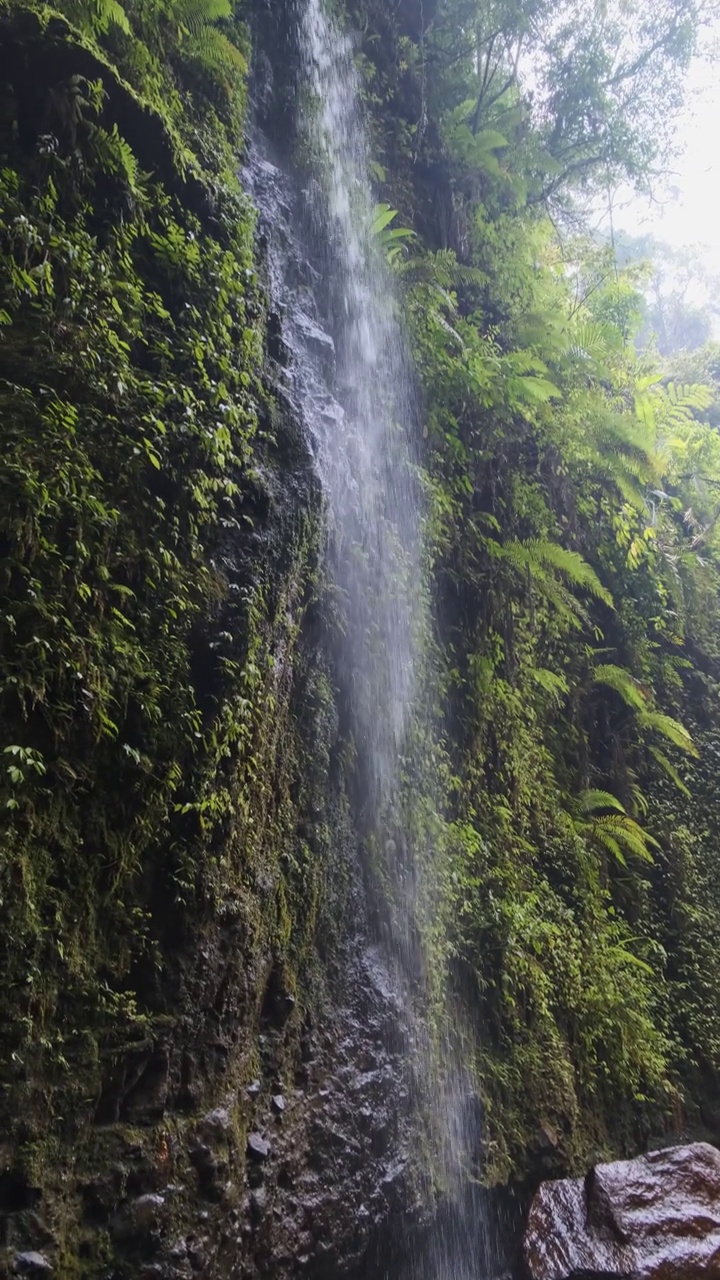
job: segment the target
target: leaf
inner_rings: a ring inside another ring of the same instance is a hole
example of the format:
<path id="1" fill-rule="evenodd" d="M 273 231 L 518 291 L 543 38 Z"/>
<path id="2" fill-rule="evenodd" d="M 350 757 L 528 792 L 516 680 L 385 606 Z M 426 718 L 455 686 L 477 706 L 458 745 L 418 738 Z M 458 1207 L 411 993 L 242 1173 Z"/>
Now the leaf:
<path id="1" fill-rule="evenodd" d="M 394 219 L 397 215 L 397 210 L 392 209 L 388 204 L 378 204 L 373 211 L 373 220 L 370 227 L 370 233 L 373 237 L 379 235 Z"/>
<path id="2" fill-rule="evenodd" d="M 610 664 L 601 664 L 593 671 L 593 683 L 606 686 L 614 690 L 623 700 L 627 706 L 635 710 L 644 711 L 647 706 L 648 697 L 643 691 L 630 673 L 624 668 Z"/>
<path id="3" fill-rule="evenodd" d="M 569 687 L 566 678 L 546 668 L 533 668 L 530 672 L 531 678 L 542 688 L 551 695 L 559 706 L 562 702 L 563 698 L 569 694 Z"/>
<path id="4" fill-rule="evenodd" d="M 655 711 L 644 711 L 639 718 L 641 725 L 645 728 L 659 733 L 688 754 L 698 758 L 699 753 L 688 730 L 678 721 L 669 715 Z"/>
<path id="5" fill-rule="evenodd" d="M 657 762 L 670 779 L 674 782 L 677 787 L 688 799 L 692 799 L 692 793 L 682 779 L 676 768 L 670 761 L 665 754 L 656 747 L 651 745 L 648 749 Z"/>
<path id="6" fill-rule="evenodd" d="M 556 542 L 533 540 L 509 542 L 500 548 L 499 554 L 519 566 L 527 569 L 536 575 L 549 568 L 556 571 L 568 580 L 572 586 L 584 588 L 611 608 L 613 603 L 610 593 L 603 585 L 594 570 L 579 553 L 565 548 Z"/>
<path id="7" fill-rule="evenodd" d="M 606 791 L 594 789 L 590 789 L 583 792 L 579 799 L 580 808 L 582 813 L 592 813 L 601 809 L 613 809 L 622 814 L 626 812 L 624 807 L 618 798 Z"/>

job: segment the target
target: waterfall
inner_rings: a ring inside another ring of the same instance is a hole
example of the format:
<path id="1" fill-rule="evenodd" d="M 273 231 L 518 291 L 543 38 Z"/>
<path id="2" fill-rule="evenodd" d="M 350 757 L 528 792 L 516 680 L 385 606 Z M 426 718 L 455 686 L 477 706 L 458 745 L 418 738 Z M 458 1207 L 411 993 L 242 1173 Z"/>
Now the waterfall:
<path id="1" fill-rule="evenodd" d="M 393 814 L 413 718 L 421 717 L 419 672 L 429 615 L 422 560 L 422 499 L 415 471 L 419 422 L 391 275 L 370 235 L 373 207 L 368 147 L 360 105 L 360 86 L 349 38 L 329 15 L 323 0 L 305 0 L 300 19 L 301 54 L 311 98 L 305 104 L 303 124 L 315 157 L 316 185 L 310 195 L 316 248 L 320 246 L 337 350 L 337 390 L 344 414 L 317 438 L 319 464 L 329 511 L 332 565 L 336 585 L 344 597 L 346 622 L 345 652 L 351 672 L 353 721 L 368 766 L 364 799 L 383 850 L 392 908 L 383 939 L 388 960 L 409 1012 L 408 1059 L 430 1130 L 428 1188 L 435 1179 L 442 1186 L 451 1209 L 420 1264 L 411 1268 L 433 1280 L 469 1280 L 479 1273 L 478 1223 L 464 1221 L 469 1150 L 477 1136 L 468 1105 L 471 1092 L 458 1043 L 450 1036 L 440 1050 L 423 1017 L 423 990 L 428 986 L 427 961 L 418 932 L 418 910 L 424 894 L 433 894 L 406 839 L 394 838 L 382 821 Z"/>
<path id="2" fill-rule="evenodd" d="M 301 15 L 300 41 L 307 82 L 313 92 L 304 120 L 317 156 L 317 189 L 311 197 L 315 218 L 315 243 L 324 264 L 337 345 L 337 384 L 346 422 L 320 439 L 320 465 L 329 511 L 336 583 L 344 594 L 348 645 L 354 684 L 352 695 L 354 717 L 370 767 L 371 802 L 379 804 L 392 792 L 415 691 L 415 655 L 418 625 L 420 515 L 418 491 L 411 474 L 414 422 L 411 386 L 393 292 L 385 265 L 369 234 L 373 213 L 366 140 L 359 109 L 359 89 L 350 42 L 328 18 L 320 0 L 308 0 Z"/>
<path id="3" fill-rule="evenodd" d="M 486 1274 L 489 1255 L 485 1218 L 468 1175 L 480 1147 L 477 1109 L 459 1027 L 431 1030 L 428 990 L 444 976 L 430 973 L 421 927 L 438 895 L 440 850 L 414 848 L 412 834 L 401 830 L 402 794 L 409 790 L 404 771 L 418 756 L 417 740 L 431 741 L 430 717 L 422 710 L 429 609 L 422 541 L 424 511 L 418 468 L 420 421 L 392 276 L 371 234 L 374 206 L 367 139 L 351 41 L 325 7 L 324 0 L 298 0 L 298 28 L 302 76 L 299 88 L 298 123 L 310 175 L 304 195 L 307 221 L 293 227 L 296 244 L 307 243 L 319 276 L 311 288 L 298 287 L 292 267 L 293 251 L 279 245 L 282 210 L 292 204 L 278 170 L 261 174 L 262 203 L 275 232 L 272 290 L 284 315 L 284 334 L 294 359 L 288 378 L 311 444 L 327 510 L 329 568 L 341 620 L 337 659 L 357 751 L 360 823 L 373 848 L 385 899 L 381 930 L 384 959 L 405 1009 L 405 1057 L 424 1132 L 418 1132 L 418 1164 L 426 1177 L 428 1198 L 440 1187 L 446 1208 L 426 1249 L 408 1260 L 408 1274 L 430 1280 L 472 1280 Z M 425 759 L 418 772 L 432 788 L 432 762 Z"/>

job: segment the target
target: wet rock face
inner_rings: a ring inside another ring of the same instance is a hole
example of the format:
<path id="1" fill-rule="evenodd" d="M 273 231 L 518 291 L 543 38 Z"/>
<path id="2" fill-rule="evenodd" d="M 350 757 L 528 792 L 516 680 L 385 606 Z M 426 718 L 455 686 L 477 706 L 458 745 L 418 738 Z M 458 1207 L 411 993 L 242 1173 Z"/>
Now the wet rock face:
<path id="1" fill-rule="evenodd" d="M 566 1280 L 570 1277 L 631 1277 L 640 1280 L 689 1280 L 720 1275 L 720 1151 L 708 1144 L 700 1143 L 647 1153 L 637 1159 L 596 1166 L 586 1179 L 549 1181 L 540 1187 L 531 1206 L 524 1242 L 524 1261 L 532 1280 Z"/>
<path id="2" fill-rule="evenodd" d="M 386 1240 L 389 1221 L 419 1205 L 414 1158 L 418 1144 L 410 1098 L 411 1077 L 398 1045 L 397 1026 L 402 1012 L 380 952 L 360 942 L 347 950 L 332 1000 L 300 1029 L 264 1022 L 256 1075 L 247 1085 L 231 1090 L 211 1109 L 183 1116 L 169 1096 L 155 1154 L 138 1129 L 107 1128 L 106 1135 L 118 1157 L 97 1178 L 81 1186 L 84 1229 L 90 1244 L 98 1227 L 112 1245 L 113 1263 L 88 1273 L 96 1280 L 245 1280 L 323 1280 L 359 1272 L 365 1253 Z M 17 1275 L 66 1275 L 51 1233 L 40 1233 L 38 1212 L 6 1225 L 7 1241 L 0 1241 L 0 1280 Z M 285 1053 L 292 1037 L 296 1042 L 289 1070 Z"/>
<path id="3" fill-rule="evenodd" d="M 387 1044 L 399 1015 L 380 956 L 368 948 L 352 960 L 347 1004 L 306 1032 L 301 1063 L 296 1068 L 294 1087 L 280 1092 L 271 1079 L 253 1102 L 256 1129 L 247 1136 L 247 1188 L 239 1203 L 239 1233 L 242 1243 L 236 1254 L 237 1276 L 249 1280 L 257 1274 L 325 1276 L 357 1267 L 374 1234 L 400 1205 L 409 1208 L 413 1199 L 413 1171 L 409 1157 L 412 1144 L 412 1126 L 404 1063 Z"/>

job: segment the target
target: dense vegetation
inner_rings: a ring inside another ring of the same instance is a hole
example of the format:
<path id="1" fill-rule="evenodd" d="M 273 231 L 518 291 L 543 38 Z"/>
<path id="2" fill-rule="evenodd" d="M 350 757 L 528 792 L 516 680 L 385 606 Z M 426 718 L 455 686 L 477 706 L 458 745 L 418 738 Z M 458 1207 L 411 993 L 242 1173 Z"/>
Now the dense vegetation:
<path id="1" fill-rule="evenodd" d="M 134 1059 L 157 1072 L 168 1035 L 182 1045 L 235 1019 L 236 1045 L 221 1044 L 206 1075 L 207 1097 L 252 1078 L 258 1018 L 268 982 L 298 999 L 294 1026 L 305 1016 L 321 917 L 326 952 L 342 916 L 327 899 L 349 844 L 345 778 L 353 751 L 330 758 L 337 713 L 317 617 L 303 628 L 318 593 L 319 501 L 308 460 L 267 380 L 264 301 L 250 206 L 236 172 L 245 123 L 248 32 L 224 0 L 69 0 L 56 6 L 7 0 L 1 5 L 0 194 L 1 603 L 0 940 L 6 1125 L 23 1186 L 63 1177 L 62 1143 L 79 1161 L 90 1121 L 133 1120 Z M 420 387 L 434 637 L 428 668 L 435 718 L 432 803 L 419 804 L 416 774 L 402 805 L 409 834 L 443 852 L 430 938 L 476 1031 L 474 1068 L 485 1108 L 487 1177 L 521 1175 L 547 1152 L 558 1169 L 637 1144 L 672 1123 L 712 1131 L 720 1044 L 720 890 L 714 868 L 720 752 L 718 347 L 657 354 L 637 265 L 582 232 L 581 200 L 623 177 L 645 182 L 661 151 L 698 31 L 691 5 L 516 5 L 510 0 L 353 0 L 347 16 L 358 30 L 378 196 L 390 211 L 375 225 L 393 271 Z M 202 987 L 217 930 L 228 930 L 219 991 Z"/>
<path id="2" fill-rule="evenodd" d="M 306 450 L 273 394 L 264 354 L 266 307 L 254 242 L 255 215 L 238 178 L 245 108 L 247 36 L 224 1 L 127 6 L 112 1 L 62 6 L 4 4 L 0 9 L 3 86 L 0 171 L 1 629 L 0 922 L 3 1131 L 0 1183 L 1 1212 L 29 1212 L 42 1196 L 46 1226 L 58 1243 L 60 1274 L 97 1276 L 109 1242 L 95 1227 L 111 1215 L 129 1175 L 107 1182 L 108 1207 L 99 1218 L 91 1176 L 129 1152 L 151 1173 L 171 1148 L 164 1098 L 172 1094 L 179 1115 L 213 1105 L 219 1088 L 240 1087 L 257 1071 L 258 1029 L 267 985 L 291 993 L 314 942 L 327 853 L 329 694 L 319 653 L 304 650 L 301 630 L 317 567 L 318 497 Z M 342 813 L 335 813 L 334 855 L 342 862 Z M 90 1195 L 96 1207 L 83 1219 L 82 1200 Z"/>
<path id="3" fill-rule="evenodd" d="M 388 242 L 423 390 L 437 632 L 447 694 L 449 960 L 477 1018 L 479 1087 L 485 1101 L 490 1168 L 505 1175 L 524 1165 L 528 1147 L 567 1155 L 634 1145 L 672 1112 L 681 1126 L 717 1123 L 710 1101 L 720 1042 L 720 993 L 715 975 L 719 899 L 713 867 L 718 828 L 712 797 L 718 738 L 717 535 L 720 444 L 713 420 L 712 348 L 664 365 L 653 345 L 641 256 L 583 235 L 578 201 L 626 174 L 644 182 L 661 142 L 660 116 L 678 86 L 695 35 L 690 10 L 658 9 L 627 57 L 619 27 L 634 17 L 623 9 L 563 12 L 556 22 L 540 7 L 449 3 L 430 10 L 404 5 L 394 23 L 366 4 L 368 101 L 375 118 L 378 171 L 407 231 Z M 531 92 L 523 89 L 521 58 L 533 56 L 543 71 Z M 687 346 L 697 345 L 689 316 Z"/>

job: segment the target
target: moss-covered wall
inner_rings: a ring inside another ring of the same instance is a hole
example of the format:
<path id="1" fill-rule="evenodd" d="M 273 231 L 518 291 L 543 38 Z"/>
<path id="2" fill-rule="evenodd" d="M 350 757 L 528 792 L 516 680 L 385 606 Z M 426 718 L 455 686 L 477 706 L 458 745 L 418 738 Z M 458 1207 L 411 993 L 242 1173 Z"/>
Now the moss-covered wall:
<path id="1" fill-rule="evenodd" d="M 133 12 L 130 24 L 115 8 L 53 10 L 12 4 L 0 10 L 1 120 L 0 397 L 2 401 L 0 694 L 2 718 L 0 905 L 2 1084 L 0 1199 L 7 1267 L 23 1248 L 46 1249 L 59 1276 L 138 1275 L 144 1256 L 199 1214 L 236 1211 L 247 1189 L 245 1135 L 252 1113 L 291 1086 L 344 934 L 353 838 L 339 756 L 338 723 L 322 640 L 321 499 L 304 442 L 287 401 L 275 395 L 276 369 L 265 345 L 268 305 L 253 212 L 237 177 L 245 104 L 246 40 L 241 28 L 211 26 L 203 8 Z M 120 1210 L 134 1197 L 157 1194 L 175 1182 L 171 1207 Z M 196 1123 L 223 1099 L 229 1110 L 201 1143 Z M 222 1237 L 218 1230 L 203 1265 L 221 1267 Z M 218 1140 L 227 1155 L 222 1179 L 212 1153 Z"/>

